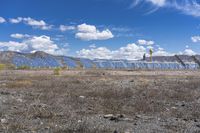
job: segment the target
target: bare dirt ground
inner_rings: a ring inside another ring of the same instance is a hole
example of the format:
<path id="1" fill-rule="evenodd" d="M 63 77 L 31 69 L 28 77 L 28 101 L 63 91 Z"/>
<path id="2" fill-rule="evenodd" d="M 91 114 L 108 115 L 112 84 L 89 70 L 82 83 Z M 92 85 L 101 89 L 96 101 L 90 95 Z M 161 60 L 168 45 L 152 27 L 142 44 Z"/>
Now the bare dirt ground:
<path id="1" fill-rule="evenodd" d="M 0 72 L 0 132 L 5 132 L 10 133 L 14 132 L 25 133 L 82 133 L 200 133 L 200 71 L 126 71 L 80 70 L 62 71 L 60 76 L 53 75 L 53 70 L 7 70 Z"/>

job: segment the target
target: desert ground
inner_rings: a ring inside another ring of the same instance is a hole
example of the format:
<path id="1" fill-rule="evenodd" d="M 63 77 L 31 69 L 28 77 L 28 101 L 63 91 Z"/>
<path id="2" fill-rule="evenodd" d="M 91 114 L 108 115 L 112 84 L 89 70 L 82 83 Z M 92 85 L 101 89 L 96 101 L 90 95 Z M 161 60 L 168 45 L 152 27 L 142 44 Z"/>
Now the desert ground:
<path id="1" fill-rule="evenodd" d="M 62 70 L 59 75 L 55 75 L 53 70 L 2 70 L 0 73 L 0 132 L 4 133 L 93 133 L 200 133 L 200 71 L 147 71 L 137 70 L 133 71 L 121 70 Z"/>

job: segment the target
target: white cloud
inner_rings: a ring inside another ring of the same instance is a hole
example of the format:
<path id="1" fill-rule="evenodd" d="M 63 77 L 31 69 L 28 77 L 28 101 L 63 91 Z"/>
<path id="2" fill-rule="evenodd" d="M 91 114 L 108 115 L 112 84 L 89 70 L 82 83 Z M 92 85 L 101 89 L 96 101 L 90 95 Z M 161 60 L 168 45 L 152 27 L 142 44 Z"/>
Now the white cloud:
<path id="1" fill-rule="evenodd" d="M 175 55 L 166 51 L 162 48 L 158 48 L 158 50 L 153 53 L 153 56 L 172 56 Z"/>
<path id="2" fill-rule="evenodd" d="M 146 47 L 138 45 L 134 43 L 130 43 L 132 44 L 129 44 L 116 50 L 112 50 L 105 47 L 92 48 L 88 49 L 83 49 L 79 51 L 75 52 L 77 53 L 77 56 L 86 58 L 95 59 L 95 58 L 102 59 L 119 59 L 136 60 L 141 59 L 143 58 L 143 54 L 146 53 L 146 56 L 149 56 L 149 50 L 150 48 L 153 49 L 153 56 L 172 56 L 176 54 L 187 55 L 194 55 L 198 54 L 191 49 L 187 48 L 182 52 L 177 53 L 173 53 L 169 52 L 164 49 L 160 47 L 157 48 L 152 46 L 151 45 Z"/>
<path id="3" fill-rule="evenodd" d="M 19 18 L 13 18 L 9 19 L 10 23 L 16 24 L 22 22 L 23 18 L 21 17 L 17 17 Z"/>
<path id="4" fill-rule="evenodd" d="M 80 57 L 94 59 L 96 58 L 101 59 L 111 59 L 112 57 L 112 50 L 111 52 L 108 48 L 104 47 L 98 47 L 100 48 L 90 49 L 83 49 L 79 51 L 77 51 L 77 55 Z"/>
<path id="5" fill-rule="evenodd" d="M 92 48 L 96 48 L 96 45 L 94 44 L 92 44 L 88 47 Z"/>
<path id="6" fill-rule="evenodd" d="M 23 20 L 26 24 L 31 26 L 37 28 L 44 30 L 48 30 L 52 28 L 52 25 L 48 25 L 47 23 L 42 20 L 38 20 L 40 21 L 31 18 L 29 17 L 27 18 L 23 18 Z"/>
<path id="7" fill-rule="evenodd" d="M 196 43 L 199 42 L 200 42 L 200 36 L 194 36 L 192 37 L 191 38 L 192 42 Z"/>
<path id="8" fill-rule="evenodd" d="M 70 30 L 75 30 L 75 27 L 73 26 L 60 25 L 59 30 L 60 28 L 60 31 L 64 32 Z"/>
<path id="9" fill-rule="evenodd" d="M 188 48 L 184 50 L 182 54 L 187 55 L 194 55 L 198 54 L 191 49 Z"/>
<path id="10" fill-rule="evenodd" d="M 166 4 L 166 0 L 146 0 L 157 6 L 161 6 L 160 7 L 165 5 Z"/>
<path id="11" fill-rule="evenodd" d="M 188 44 L 187 46 L 186 44 L 185 48 L 189 48 Z"/>
<path id="12" fill-rule="evenodd" d="M 77 26 L 78 32 L 77 34 L 76 32 L 76 38 L 78 38 L 82 40 L 88 41 L 93 40 L 105 40 L 113 38 L 114 36 L 110 30 L 108 29 L 101 31 L 100 32 L 97 28 L 96 30 L 96 27 L 92 25 L 88 25 L 84 23 L 84 24 L 79 25 Z"/>
<path id="13" fill-rule="evenodd" d="M 0 23 L 5 23 L 7 21 L 2 17 L 0 17 Z"/>
<path id="14" fill-rule="evenodd" d="M 184 1 L 180 2 L 177 1 L 173 3 L 172 2 L 170 6 L 176 8 L 178 10 L 179 10 L 185 14 L 190 15 L 197 17 L 200 17 L 200 4 L 195 0 L 182 0 Z"/>
<path id="15" fill-rule="evenodd" d="M 147 46 L 147 49 L 154 49 L 154 47 L 150 45 L 151 46 Z"/>
<path id="16" fill-rule="evenodd" d="M 157 7 L 151 11 L 150 12 L 150 13 L 155 11 L 159 8 L 163 7 L 166 8 L 166 7 L 168 8 L 172 8 L 177 10 L 183 13 L 183 14 L 190 15 L 196 17 L 200 17 L 200 3 L 196 0 L 137 0 L 131 5 L 135 5 L 131 7 L 134 7 L 140 3 L 143 2 L 149 2 Z"/>
<path id="17" fill-rule="evenodd" d="M 138 43 L 140 45 L 154 45 L 154 41 L 141 40 L 138 40 L 137 44 Z"/>
<path id="18" fill-rule="evenodd" d="M 115 51 L 113 51 L 113 58 L 118 59 L 126 59 L 131 60 L 140 59 L 142 58 L 144 53 L 146 53 L 146 49 L 142 46 L 139 46 L 134 43 L 130 44 L 129 43 L 126 47 L 122 47 Z"/>
<path id="19" fill-rule="evenodd" d="M 47 53 L 52 54 L 66 55 L 68 50 L 69 49 L 62 47 L 61 49 L 54 41 L 53 42 L 49 36 L 41 35 L 43 36 L 35 36 L 27 38 L 26 38 L 20 42 L 15 42 L 11 41 L 7 42 L 0 42 L 0 51 L 8 50 L 9 51 L 27 52 L 31 53 L 35 51 L 43 51 Z"/>
<path id="20" fill-rule="evenodd" d="M 97 31 L 96 27 L 92 25 L 88 25 L 84 23 L 85 24 L 78 25 L 78 27 L 77 27 L 79 32 L 88 33 L 88 32 L 91 33 L 95 33 Z"/>
<path id="21" fill-rule="evenodd" d="M 32 26 L 34 28 L 38 28 L 44 30 L 50 30 L 52 27 L 53 26 L 48 24 L 43 20 L 36 20 L 32 18 L 29 17 L 25 18 L 19 17 L 17 18 L 12 18 L 11 17 L 10 22 L 15 24 L 23 22 L 24 23 L 27 25 Z"/>
<path id="22" fill-rule="evenodd" d="M 132 44 L 128 44 L 126 47 L 122 47 L 116 50 L 111 50 L 105 47 L 101 47 L 89 49 L 83 49 L 79 51 L 77 51 L 77 55 L 81 57 L 93 59 L 97 58 L 102 59 L 128 59 L 130 60 L 141 59 L 143 55 L 146 51 L 146 50 L 143 46 L 139 46 L 133 43 Z"/>
<path id="23" fill-rule="evenodd" d="M 24 39 L 24 43 L 28 45 L 29 46 L 29 50 L 34 51 L 32 50 L 37 50 L 42 51 L 53 54 L 55 54 L 55 50 L 56 51 L 59 49 L 57 44 L 54 43 L 50 38 L 51 37 L 46 36 L 42 35 L 44 36 L 35 36 L 29 39 L 25 40 Z"/>
<path id="24" fill-rule="evenodd" d="M 10 41 L 8 42 L 0 42 L 0 51 L 5 51 L 3 50 L 10 51 L 15 51 L 20 52 L 27 49 L 28 47 L 25 43 L 19 42 Z"/>
<path id="25" fill-rule="evenodd" d="M 27 34 L 23 34 L 15 33 L 17 34 L 12 34 L 10 35 L 12 38 L 21 39 L 30 37 L 31 36 Z"/>

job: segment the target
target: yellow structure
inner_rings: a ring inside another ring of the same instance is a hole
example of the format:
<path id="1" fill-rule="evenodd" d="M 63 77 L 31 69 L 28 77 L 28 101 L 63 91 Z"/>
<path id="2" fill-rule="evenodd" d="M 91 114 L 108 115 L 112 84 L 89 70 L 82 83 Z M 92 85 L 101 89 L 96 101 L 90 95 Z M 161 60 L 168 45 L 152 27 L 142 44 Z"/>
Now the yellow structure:
<path id="1" fill-rule="evenodd" d="M 149 51 L 150 57 L 150 61 L 152 62 L 153 50 L 151 48 Z"/>

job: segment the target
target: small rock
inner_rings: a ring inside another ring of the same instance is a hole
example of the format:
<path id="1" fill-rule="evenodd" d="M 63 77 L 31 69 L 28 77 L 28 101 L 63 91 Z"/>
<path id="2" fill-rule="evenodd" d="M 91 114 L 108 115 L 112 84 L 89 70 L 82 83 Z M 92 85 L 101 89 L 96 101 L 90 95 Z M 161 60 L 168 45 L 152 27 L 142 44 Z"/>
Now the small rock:
<path id="1" fill-rule="evenodd" d="M 118 133 L 116 130 L 112 133 Z"/>
<path id="2" fill-rule="evenodd" d="M 185 106 L 184 102 L 181 106 L 184 107 Z"/>
<path id="3" fill-rule="evenodd" d="M 178 109 L 176 107 L 172 107 L 172 109 Z"/>
<path id="4" fill-rule="evenodd" d="M 18 98 L 17 100 L 18 102 L 22 102 L 24 101 L 20 98 Z"/>
<path id="5" fill-rule="evenodd" d="M 188 121 L 188 119 L 184 118 L 183 121 Z"/>
<path id="6" fill-rule="evenodd" d="M 136 115 L 136 118 L 141 118 L 143 116 L 139 115 Z"/>
<path id="7" fill-rule="evenodd" d="M 7 124 L 8 122 L 8 120 L 4 118 L 2 119 L 1 120 L 2 125 L 3 124 Z"/>
<path id="8" fill-rule="evenodd" d="M 116 117 L 111 117 L 110 120 L 112 121 L 116 121 L 116 122 L 120 120 Z"/>
<path id="9" fill-rule="evenodd" d="M 84 99 L 86 97 L 84 96 L 80 96 L 78 97 Z"/>
<path id="10" fill-rule="evenodd" d="M 112 114 L 108 114 L 103 116 L 105 117 L 103 118 L 107 118 L 105 119 L 110 118 L 115 116 Z"/>
<path id="11" fill-rule="evenodd" d="M 197 125 L 195 126 L 199 128 L 200 128 L 200 124 L 199 124 Z"/>
<path id="12" fill-rule="evenodd" d="M 119 118 L 124 118 L 126 116 L 123 114 L 117 114 L 116 116 Z"/>

